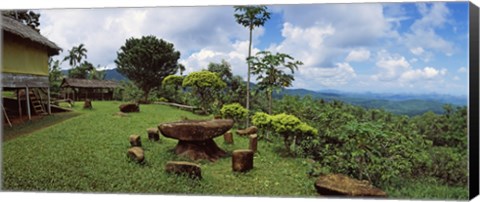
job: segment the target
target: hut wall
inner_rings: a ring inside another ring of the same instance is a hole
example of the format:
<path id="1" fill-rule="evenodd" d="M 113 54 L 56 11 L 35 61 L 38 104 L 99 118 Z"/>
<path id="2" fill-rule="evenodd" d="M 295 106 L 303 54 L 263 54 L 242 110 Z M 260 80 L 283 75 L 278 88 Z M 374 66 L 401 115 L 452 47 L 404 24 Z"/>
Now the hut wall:
<path id="1" fill-rule="evenodd" d="M 26 40 L 14 35 L 4 32 L 3 38 L 4 37 L 2 45 L 3 46 L 2 57 L 2 73 L 26 74 L 48 76 L 49 73 L 48 68 L 48 52 L 47 48 L 39 45 L 29 40 Z"/>

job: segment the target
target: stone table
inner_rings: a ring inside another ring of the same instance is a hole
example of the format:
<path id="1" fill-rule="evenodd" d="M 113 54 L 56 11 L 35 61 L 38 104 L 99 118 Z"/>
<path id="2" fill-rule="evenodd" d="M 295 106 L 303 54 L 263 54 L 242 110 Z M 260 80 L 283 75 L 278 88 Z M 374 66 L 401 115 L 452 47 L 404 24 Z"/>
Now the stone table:
<path id="1" fill-rule="evenodd" d="M 217 146 L 213 139 L 214 138 L 222 135 L 233 127 L 234 121 L 230 119 L 214 119 L 212 120 L 187 120 L 175 122 L 159 124 L 158 127 L 161 133 L 166 137 L 178 140 L 178 143 L 175 148 L 175 154 L 182 156 L 186 156 L 192 160 L 205 159 L 212 161 L 216 161 L 217 159 L 226 155 L 226 152 Z"/>

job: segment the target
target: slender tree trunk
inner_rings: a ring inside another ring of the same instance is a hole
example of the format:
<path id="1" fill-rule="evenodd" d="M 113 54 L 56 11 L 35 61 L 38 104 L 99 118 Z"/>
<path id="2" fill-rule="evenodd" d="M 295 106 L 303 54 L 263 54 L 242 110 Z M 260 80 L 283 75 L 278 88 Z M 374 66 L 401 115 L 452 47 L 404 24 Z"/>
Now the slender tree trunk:
<path id="1" fill-rule="evenodd" d="M 272 91 L 269 91 L 268 94 L 268 101 L 269 105 L 268 108 L 268 112 L 271 116 L 272 112 Z"/>
<path id="2" fill-rule="evenodd" d="M 247 79 L 247 83 L 246 90 L 247 94 L 246 99 L 246 109 L 248 110 L 248 114 L 249 114 L 250 106 L 250 76 L 251 68 L 249 63 L 247 63 L 248 68 Z M 253 26 L 251 25 L 250 24 L 249 42 L 248 57 L 252 56 L 251 55 L 252 37 Z M 249 117 L 247 114 L 246 123 L 246 127 L 249 127 Z"/>

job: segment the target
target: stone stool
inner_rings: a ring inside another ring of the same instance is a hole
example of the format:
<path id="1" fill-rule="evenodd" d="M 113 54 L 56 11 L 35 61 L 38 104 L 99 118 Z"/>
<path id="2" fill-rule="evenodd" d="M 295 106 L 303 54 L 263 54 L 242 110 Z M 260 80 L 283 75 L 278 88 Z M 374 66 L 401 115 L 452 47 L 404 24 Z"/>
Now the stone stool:
<path id="1" fill-rule="evenodd" d="M 250 170 L 253 169 L 253 156 L 254 154 L 252 150 L 248 149 L 241 149 L 237 150 L 234 150 L 232 154 L 232 170 L 236 172 L 245 172 Z"/>

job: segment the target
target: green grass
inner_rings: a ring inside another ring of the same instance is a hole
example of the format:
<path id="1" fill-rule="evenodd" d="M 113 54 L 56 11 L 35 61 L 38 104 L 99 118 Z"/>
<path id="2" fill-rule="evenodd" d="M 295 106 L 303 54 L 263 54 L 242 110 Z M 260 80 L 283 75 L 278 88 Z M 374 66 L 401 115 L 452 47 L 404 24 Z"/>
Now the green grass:
<path id="1" fill-rule="evenodd" d="M 172 160 L 187 160 L 176 156 L 172 150 L 176 144 L 176 140 L 166 138 L 162 136 L 160 142 L 148 142 L 146 129 L 157 125 L 162 122 L 176 121 L 184 117 L 192 119 L 209 119 L 210 117 L 200 116 L 163 105 L 140 105 L 141 113 L 131 113 L 126 117 L 115 115 L 121 102 L 93 102 L 93 110 L 82 110 L 79 102 L 73 108 L 82 115 L 68 119 L 49 127 L 3 142 L 3 157 L 2 186 L 4 190 L 15 191 L 85 192 L 106 193 L 147 193 L 170 194 L 221 195 L 300 196 L 305 197 L 317 195 L 313 186 L 314 179 L 307 176 L 308 166 L 303 159 L 283 158 L 275 152 L 276 146 L 259 141 L 259 150 L 254 159 L 254 169 L 246 173 L 235 173 L 231 171 L 231 160 L 230 155 L 215 162 L 200 161 L 203 179 L 199 181 L 191 180 L 185 177 L 167 174 L 164 170 L 166 162 Z M 145 151 L 146 163 L 142 165 L 135 164 L 127 158 L 126 152 L 129 147 L 128 137 L 132 134 L 140 134 Z M 218 145 L 230 154 L 233 150 L 248 147 L 248 138 L 235 136 L 235 145 L 224 145 L 222 136 L 215 139 Z"/>
<path id="2" fill-rule="evenodd" d="M 50 116 L 46 116 L 32 121 L 26 121 L 13 127 L 10 127 L 6 124 L 4 125 L 3 130 L 2 137 L 4 141 L 7 141 L 21 136 L 30 134 L 36 131 L 46 128 L 70 118 L 74 117 L 80 114 L 76 112 L 68 112 L 64 113 L 57 113 Z"/>
<path id="3" fill-rule="evenodd" d="M 101 193 L 126 193 L 216 195 L 241 196 L 312 197 L 318 196 L 313 185 L 315 179 L 307 175 L 310 165 L 306 159 L 298 158 L 282 157 L 282 143 L 275 144 L 259 141 L 258 150 L 254 158 L 254 169 L 246 173 L 234 173 L 231 169 L 231 152 L 236 149 L 248 148 L 248 138 L 234 135 L 235 145 L 225 145 L 221 136 L 215 139 L 218 145 L 227 152 L 228 156 L 213 163 L 208 161 L 197 161 L 202 170 L 203 180 L 192 180 L 186 177 L 167 174 L 164 170 L 167 161 L 176 160 L 189 160 L 176 156 L 173 151 L 177 141 L 161 136 L 160 142 L 150 142 L 147 137 L 146 128 L 155 127 L 160 123 L 180 120 L 184 118 L 195 119 L 210 119 L 211 117 L 197 115 L 167 106 L 159 105 L 140 105 L 141 113 L 130 113 L 125 117 L 117 116 L 119 102 L 93 102 L 93 110 L 82 110 L 83 102 L 77 102 L 73 108 L 75 113 L 63 113 L 37 120 L 14 129 L 4 129 L 7 141 L 3 141 L 2 189 L 8 191 L 86 192 Z M 468 188 L 445 186 L 433 181 L 425 181 L 420 179 L 415 181 L 404 181 L 400 187 L 389 187 L 385 189 L 390 198 L 401 199 L 466 199 Z M 126 152 L 130 145 L 128 139 L 131 134 L 141 135 L 146 161 L 143 165 L 135 164 L 127 158 Z"/>
<path id="4" fill-rule="evenodd" d="M 403 186 L 396 188 L 388 188 L 385 190 L 389 195 L 390 198 L 405 199 L 405 198 L 419 200 L 425 199 L 432 200 L 443 200 L 447 199 L 464 200 L 468 200 L 468 195 L 469 195 L 467 187 L 449 186 L 443 185 L 433 179 L 419 179 L 415 181 L 411 180 L 407 180 L 403 182 Z"/>

